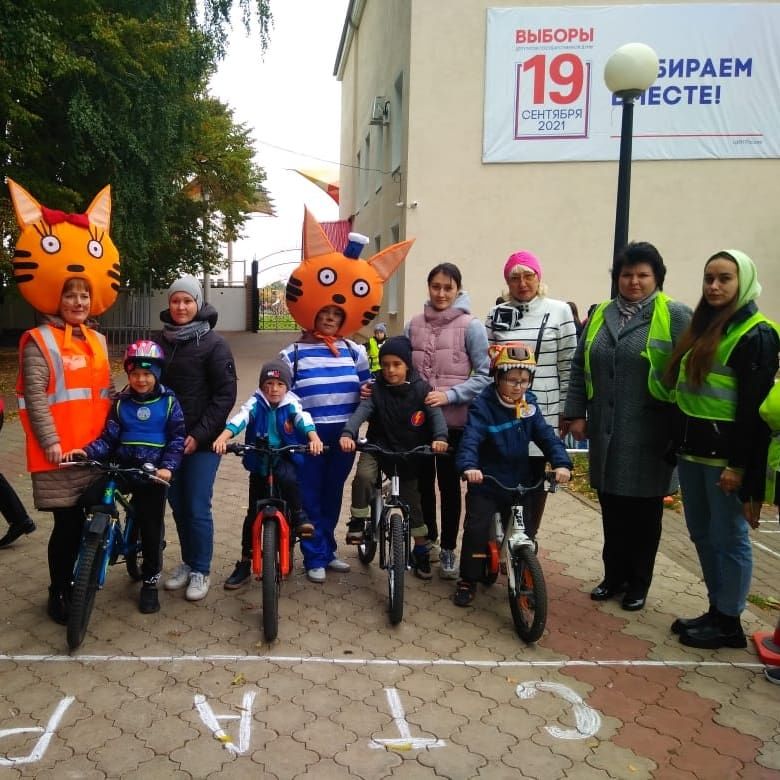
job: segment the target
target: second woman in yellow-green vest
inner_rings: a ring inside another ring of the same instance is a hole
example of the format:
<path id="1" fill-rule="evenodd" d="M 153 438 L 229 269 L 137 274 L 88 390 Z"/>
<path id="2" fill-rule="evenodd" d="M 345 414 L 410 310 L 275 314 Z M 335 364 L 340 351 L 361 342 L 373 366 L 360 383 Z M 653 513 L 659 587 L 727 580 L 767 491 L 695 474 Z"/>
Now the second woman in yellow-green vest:
<path id="1" fill-rule="evenodd" d="M 597 490 L 602 512 L 604 539 L 603 550 L 604 578 L 591 592 L 592 600 L 603 601 L 623 593 L 622 608 L 628 610 L 642 610 L 650 584 L 661 533 L 664 496 L 676 489 L 673 467 L 665 456 L 670 448 L 672 412 L 671 393 L 660 381 L 673 347 L 690 321 L 690 308 L 672 300 L 662 292 L 666 269 L 659 251 L 648 242 L 632 242 L 616 257 L 612 272 L 618 291 L 616 299 L 599 304 L 588 320 L 573 359 L 564 415 L 571 433 L 579 440 L 589 437 L 589 483 Z"/>
<path id="2" fill-rule="evenodd" d="M 678 467 L 687 527 L 698 552 L 710 608 L 699 617 L 676 619 L 671 627 L 685 645 L 702 648 L 745 647 L 747 642 L 739 619 L 747 600 L 752 574 L 752 553 L 748 528 L 758 526 L 758 514 L 764 494 L 769 429 L 759 415 L 759 407 L 772 386 L 778 367 L 778 326 L 759 313 L 755 301 L 761 291 L 754 262 L 743 252 L 730 249 L 716 253 L 705 263 L 702 296 L 689 327 L 671 357 L 667 377 L 676 379 L 675 400 L 681 414 L 678 454 Z"/>

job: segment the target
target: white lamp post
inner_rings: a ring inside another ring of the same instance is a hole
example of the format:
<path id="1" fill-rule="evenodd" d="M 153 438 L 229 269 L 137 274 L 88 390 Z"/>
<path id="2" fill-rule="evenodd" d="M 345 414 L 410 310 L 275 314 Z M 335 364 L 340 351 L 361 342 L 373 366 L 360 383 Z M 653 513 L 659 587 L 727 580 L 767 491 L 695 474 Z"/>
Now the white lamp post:
<path id="1" fill-rule="evenodd" d="M 622 102 L 622 117 L 620 145 L 613 258 L 624 248 L 628 241 L 629 212 L 630 202 L 630 181 L 632 150 L 633 114 L 634 101 L 643 92 L 652 85 L 657 76 L 659 64 L 658 56 L 652 48 L 643 43 L 628 43 L 616 49 L 606 62 L 604 70 L 604 79 L 607 87 Z M 617 290 L 613 281 L 611 296 L 615 297 Z"/>

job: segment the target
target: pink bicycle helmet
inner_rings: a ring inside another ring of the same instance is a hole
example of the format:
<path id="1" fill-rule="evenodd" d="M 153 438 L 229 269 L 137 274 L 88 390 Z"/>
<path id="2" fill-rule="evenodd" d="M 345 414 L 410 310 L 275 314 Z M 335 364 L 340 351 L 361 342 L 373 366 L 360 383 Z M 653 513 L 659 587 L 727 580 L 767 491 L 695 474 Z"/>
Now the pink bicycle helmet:
<path id="1" fill-rule="evenodd" d="M 156 342 L 145 339 L 140 339 L 130 344 L 127 348 L 125 353 L 123 362 L 125 370 L 128 373 L 135 368 L 143 368 L 150 371 L 159 379 L 161 374 L 164 362 L 164 353 L 162 349 Z"/>

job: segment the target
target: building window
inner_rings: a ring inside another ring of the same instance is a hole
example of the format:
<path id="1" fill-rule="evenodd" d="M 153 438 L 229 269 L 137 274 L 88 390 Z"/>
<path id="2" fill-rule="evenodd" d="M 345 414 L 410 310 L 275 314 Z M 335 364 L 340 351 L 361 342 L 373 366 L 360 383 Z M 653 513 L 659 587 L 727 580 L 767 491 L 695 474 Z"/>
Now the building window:
<path id="1" fill-rule="evenodd" d="M 395 80 L 393 91 L 393 97 L 391 101 L 390 130 L 391 162 L 390 169 L 393 173 L 401 167 L 402 139 L 403 125 L 402 121 L 404 113 L 403 75 L 401 72 Z"/>

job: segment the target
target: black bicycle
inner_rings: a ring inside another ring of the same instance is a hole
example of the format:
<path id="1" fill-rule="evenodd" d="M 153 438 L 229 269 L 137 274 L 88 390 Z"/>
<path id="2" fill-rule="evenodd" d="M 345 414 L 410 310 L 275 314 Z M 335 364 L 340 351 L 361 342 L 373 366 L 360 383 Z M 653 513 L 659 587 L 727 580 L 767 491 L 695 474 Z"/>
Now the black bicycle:
<path id="1" fill-rule="evenodd" d="M 423 445 L 401 452 L 387 450 L 378 445 L 360 439 L 355 445 L 358 451 L 379 455 L 393 463 L 393 472 L 385 478 L 381 468 L 377 468 L 377 478 L 370 504 L 370 518 L 365 527 L 363 542 L 358 545 L 358 557 L 363 564 L 370 564 L 379 549 L 379 566 L 388 572 L 388 608 L 391 624 L 397 624 L 403 619 L 405 573 L 410 566 L 411 536 L 409 506 L 400 498 L 400 479 L 398 473 L 398 462 L 412 455 L 431 456 L 435 454 L 429 445 Z"/>
<path id="2" fill-rule="evenodd" d="M 535 485 L 528 487 L 521 485 L 507 486 L 487 473 L 483 477 L 511 495 L 512 501 L 509 511 L 503 517 L 501 513 L 495 513 L 486 555 L 485 583 L 492 586 L 501 571 L 507 575 L 508 597 L 513 621 L 517 634 L 527 643 L 535 642 L 542 636 L 546 624 L 548 603 L 545 579 L 541 564 L 536 554 L 537 544 L 525 533 L 523 502 L 524 496 L 546 483 L 548 492 L 555 492 L 557 485 L 554 472 L 547 472 Z"/>
<path id="3" fill-rule="evenodd" d="M 248 452 L 256 452 L 266 460 L 266 497 L 259 500 L 255 508 L 255 517 L 252 528 L 252 571 L 256 579 L 262 580 L 262 626 L 265 639 L 270 642 L 276 639 L 278 632 L 279 596 L 282 580 L 288 577 L 293 568 L 293 556 L 296 539 L 289 518 L 287 503 L 279 496 L 274 475 L 274 456 L 286 453 L 309 453 L 308 445 L 298 444 L 273 447 L 263 438 L 254 445 L 231 442 L 226 445 L 226 452 L 242 456 Z"/>
<path id="4" fill-rule="evenodd" d="M 167 487 L 168 483 L 155 476 L 156 468 L 151 464 L 145 464 L 140 468 L 125 468 L 113 463 L 107 464 L 92 460 L 76 460 L 61 463 L 60 467 L 87 467 L 94 468 L 106 477 L 100 504 L 88 508 L 79 551 L 74 569 L 67 629 L 67 641 L 70 648 L 75 649 L 83 642 L 92 612 L 97 591 L 104 587 L 109 566 L 117 563 L 120 557 L 124 560 L 129 575 L 136 581 L 142 578 L 140 562 L 141 546 L 133 508 L 131 504 L 132 480 L 152 481 Z M 127 493 L 119 490 L 119 483 L 128 487 Z"/>

